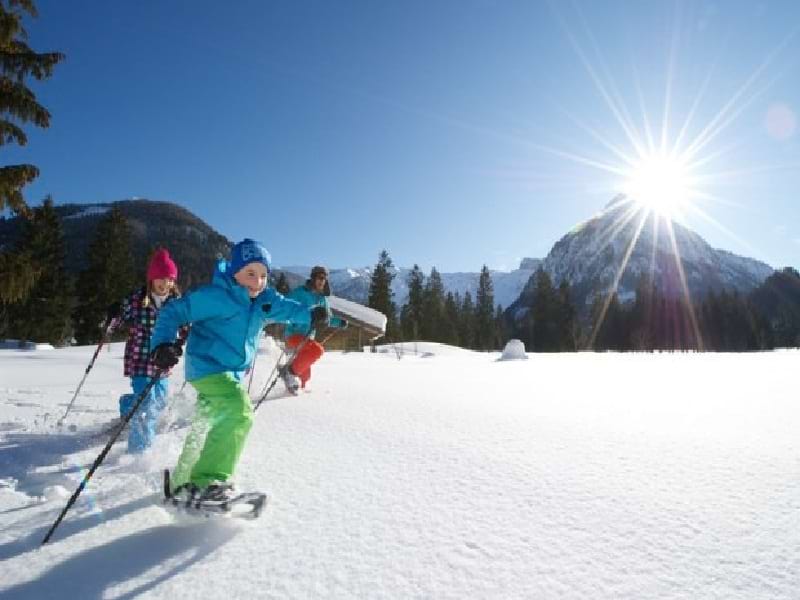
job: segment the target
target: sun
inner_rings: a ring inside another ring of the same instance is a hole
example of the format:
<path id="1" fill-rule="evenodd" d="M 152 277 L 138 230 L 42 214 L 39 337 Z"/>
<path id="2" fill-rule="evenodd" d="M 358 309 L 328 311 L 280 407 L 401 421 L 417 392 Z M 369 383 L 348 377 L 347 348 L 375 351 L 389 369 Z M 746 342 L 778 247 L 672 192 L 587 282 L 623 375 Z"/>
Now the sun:
<path id="1" fill-rule="evenodd" d="M 655 154 L 639 158 L 626 173 L 626 178 L 621 189 L 630 199 L 641 207 L 666 218 L 673 218 L 684 208 L 688 207 L 692 197 L 692 179 L 689 168 L 681 159 L 666 155 Z"/>

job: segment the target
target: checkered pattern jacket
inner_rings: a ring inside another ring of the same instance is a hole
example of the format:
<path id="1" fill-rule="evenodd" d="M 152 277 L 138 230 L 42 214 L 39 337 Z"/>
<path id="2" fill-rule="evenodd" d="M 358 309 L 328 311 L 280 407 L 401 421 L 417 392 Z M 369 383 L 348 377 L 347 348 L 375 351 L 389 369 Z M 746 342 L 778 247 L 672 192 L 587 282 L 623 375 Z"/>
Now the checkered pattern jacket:
<path id="1" fill-rule="evenodd" d="M 147 290 L 145 286 L 132 293 L 122 301 L 121 323 L 128 326 L 128 338 L 125 346 L 124 361 L 124 375 L 128 377 L 141 376 L 153 377 L 158 369 L 151 363 L 149 358 L 151 350 L 150 341 L 159 310 L 151 299 L 147 297 Z M 173 292 L 167 299 L 166 303 L 179 296 Z"/>

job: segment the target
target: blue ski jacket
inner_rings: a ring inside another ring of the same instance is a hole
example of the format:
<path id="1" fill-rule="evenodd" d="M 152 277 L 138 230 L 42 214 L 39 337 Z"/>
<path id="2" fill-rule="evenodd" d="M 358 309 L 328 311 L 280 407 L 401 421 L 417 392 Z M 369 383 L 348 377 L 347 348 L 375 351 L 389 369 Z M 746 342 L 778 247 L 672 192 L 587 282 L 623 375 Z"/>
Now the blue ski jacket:
<path id="1" fill-rule="evenodd" d="M 317 306 L 323 306 L 328 313 L 329 323 L 329 327 L 341 328 L 345 325 L 342 319 L 333 316 L 326 296 L 313 290 L 307 281 L 307 283 L 292 290 L 286 297 L 298 302 L 310 310 Z M 305 336 L 309 331 L 309 326 L 296 323 L 291 323 L 286 326 L 284 335 L 287 339 L 290 335 L 298 334 Z M 315 334 L 312 332 L 310 336 L 313 340 Z"/>
<path id="2" fill-rule="evenodd" d="M 192 325 L 187 341 L 185 365 L 186 380 L 191 381 L 216 373 L 232 372 L 238 381 L 252 363 L 256 353 L 257 341 L 264 325 L 273 322 L 289 323 L 307 330 L 310 324 L 310 313 L 309 308 L 293 300 L 289 300 L 272 288 L 267 288 L 252 301 L 246 289 L 237 283 L 229 273 L 227 263 L 220 262 L 211 283 L 166 304 L 161 309 L 151 340 L 151 349 L 161 344 L 175 341 L 178 328 L 188 323 Z"/>

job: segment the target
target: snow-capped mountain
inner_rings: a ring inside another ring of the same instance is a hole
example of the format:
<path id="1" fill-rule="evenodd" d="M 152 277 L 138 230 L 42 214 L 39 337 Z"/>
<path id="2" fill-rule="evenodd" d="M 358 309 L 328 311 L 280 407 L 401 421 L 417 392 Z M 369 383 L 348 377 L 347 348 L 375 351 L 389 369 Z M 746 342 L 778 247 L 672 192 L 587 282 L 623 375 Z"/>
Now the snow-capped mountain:
<path id="1" fill-rule="evenodd" d="M 642 276 L 652 274 L 658 289 L 667 295 L 682 295 L 681 268 L 692 298 L 703 298 L 709 291 L 732 290 L 747 293 L 761 284 L 773 273 L 773 268 L 762 262 L 713 248 L 699 235 L 674 221 L 670 226 L 666 220 L 651 215 L 642 224 L 642 211 L 623 196 L 617 196 L 598 214 L 576 227 L 557 242 L 541 264 L 557 285 L 564 280 L 568 281 L 572 289 L 572 298 L 577 307 L 585 309 L 598 294 L 604 294 L 611 288 L 630 249 L 630 255 L 617 287 L 618 298 L 623 302 L 631 300 L 635 297 L 635 289 Z M 676 249 L 680 260 L 680 270 L 676 258 Z M 635 244 L 631 251 L 630 246 L 635 239 Z"/>
<path id="2" fill-rule="evenodd" d="M 506 307 L 517 299 L 531 276 L 542 263 L 540 259 L 526 258 L 521 261 L 520 268 L 509 272 L 497 271 L 491 272 L 494 289 L 495 304 Z M 372 267 L 363 267 L 356 269 L 351 268 L 331 269 L 330 274 L 330 283 L 333 293 L 340 297 L 366 304 L 368 293 Z M 444 287 L 446 292 L 459 293 L 462 297 L 468 290 L 475 299 L 479 276 L 479 272 L 457 272 L 453 273 L 440 273 Z M 392 288 L 396 305 L 401 306 L 406 302 L 408 291 L 406 282 L 411 269 L 407 268 L 395 268 Z M 304 266 L 283 266 L 281 270 L 306 277 L 312 267 Z"/>

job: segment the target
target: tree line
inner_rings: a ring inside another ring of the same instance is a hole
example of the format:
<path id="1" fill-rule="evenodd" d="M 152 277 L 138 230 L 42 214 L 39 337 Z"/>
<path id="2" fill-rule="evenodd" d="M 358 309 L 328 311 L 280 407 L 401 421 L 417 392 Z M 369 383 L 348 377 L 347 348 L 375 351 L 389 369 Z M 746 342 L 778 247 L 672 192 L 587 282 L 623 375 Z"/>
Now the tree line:
<path id="1" fill-rule="evenodd" d="M 427 277 L 416 263 L 407 277 L 408 295 L 407 302 L 398 310 L 392 289 L 392 282 L 396 276 L 393 263 L 387 251 L 383 249 L 371 276 L 366 304 L 387 316 L 386 340 L 391 342 L 414 341 L 425 341 L 438 342 L 478 350 L 493 350 L 502 346 L 508 337 L 506 333 L 502 307 L 495 306 L 493 284 L 488 267 L 484 265 L 480 272 L 475 297 L 468 291 L 462 294 L 445 291 L 440 273 L 434 266 Z"/>
<path id="2" fill-rule="evenodd" d="M 61 220 L 57 214 L 51 198 L 47 198 L 41 206 L 33 209 L 31 217 L 23 221 L 22 233 L 14 251 L 29 256 L 42 270 L 27 293 L 20 299 L 0 301 L 0 337 L 51 343 L 57 346 L 69 343 L 74 338 L 78 344 L 93 343 L 99 340 L 108 305 L 119 301 L 134 289 L 138 280 L 130 246 L 130 229 L 124 216 L 118 208 L 112 209 L 100 222 L 89 247 L 87 267 L 74 278 L 65 268 L 66 247 Z"/>
<path id="3" fill-rule="evenodd" d="M 445 291 L 440 272 L 434 267 L 427 276 L 416 264 L 407 276 L 408 297 L 398 309 L 391 290 L 396 271 L 388 252 L 383 250 L 371 274 L 367 305 L 387 315 L 387 341 L 432 341 L 483 351 L 500 349 L 511 338 L 521 339 L 530 352 L 556 352 L 586 350 L 644 351 L 671 350 L 748 351 L 800 346 L 800 273 L 791 267 L 776 272 L 748 295 L 726 290 L 710 294 L 698 302 L 665 294 L 645 278 L 640 279 L 633 302 L 621 303 L 616 294 L 596 297 L 586 315 L 581 315 L 571 300 L 570 284 L 563 280 L 557 287 L 543 268 L 534 273 L 518 299 L 507 312 L 495 305 L 493 282 L 486 264 L 481 269 L 475 294 Z M 49 197 L 24 220 L 21 235 L 14 252 L 25 255 L 42 270 L 23 298 L 0 300 L 0 337 L 63 345 L 75 341 L 81 345 L 99 341 L 107 308 L 143 282 L 143 273 L 134 266 L 130 226 L 118 206 L 111 209 L 101 220 L 89 245 L 86 268 L 73 277 L 65 268 L 66 249 L 62 223 Z M 282 294 L 290 291 L 286 275 L 280 272 L 272 283 Z"/>
<path id="4" fill-rule="evenodd" d="M 639 351 L 684 350 L 713 351 L 751 351 L 800 346 L 800 274 L 792 267 L 777 271 L 748 295 L 726 290 L 711 293 L 699 301 L 666 294 L 645 277 L 641 279 L 632 302 L 622 303 L 616 293 L 596 297 L 585 315 L 572 303 L 570 283 L 562 280 L 556 287 L 548 273 L 541 268 L 534 273 L 516 302 L 506 311 L 494 304 L 493 282 L 486 264 L 481 268 L 476 295 L 445 292 L 439 272 L 434 266 L 427 278 L 416 264 L 407 276 L 408 298 L 400 308 L 395 304 L 391 284 L 396 275 L 389 253 L 383 250 L 371 275 L 367 305 L 387 315 L 387 340 L 393 342 L 417 340 L 439 342 L 479 350 L 498 350 L 511 338 L 521 339 L 529 352 L 558 352 L 588 350 Z"/>

